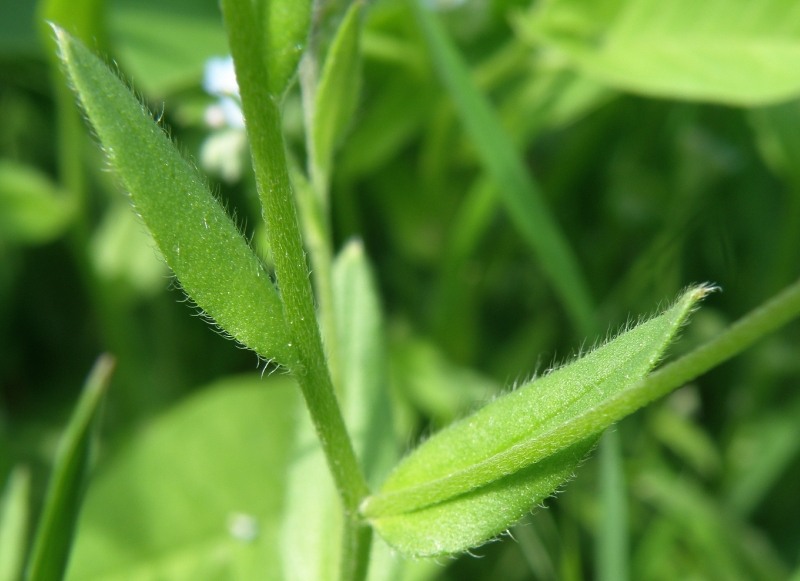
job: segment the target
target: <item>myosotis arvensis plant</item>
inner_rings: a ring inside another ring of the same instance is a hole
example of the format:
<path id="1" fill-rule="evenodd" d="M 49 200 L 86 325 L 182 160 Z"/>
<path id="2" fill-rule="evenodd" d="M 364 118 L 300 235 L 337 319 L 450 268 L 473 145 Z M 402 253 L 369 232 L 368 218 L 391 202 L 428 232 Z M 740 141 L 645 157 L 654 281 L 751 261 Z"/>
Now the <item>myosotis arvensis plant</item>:
<path id="1" fill-rule="evenodd" d="M 56 26 L 55 31 L 64 68 L 86 114 L 132 202 L 186 293 L 228 335 L 260 356 L 286 368 L 300 387 L 336 486 L 345 515 L 340 577 L 358 580 L 366 575 L 373 529 L 404 555 L 434 555 L 460 552 L 497 536 L 568 479 L 608 426 L 733 355 L 800 313 L 799 283 L 702 348 L 651 374 L 695 307 L 712 289 L 705 285 L 690 287 L 660 314 L 637 325 L 569 364 L 538 377 L 430 438 L 395 467 L 378 491 L 370 493 L 335 395 L 346 379 L 337 342 L 331 242 L 327 222 L 327 194 L 334 150 L 354 110 L 357 69 L 360 2 L 351 5 L 321 71 L 310 61 L 304 63 L 302 76 L 310 166 L 306 180 L 286 157 L 281 127 L 281 105 L 305 46 L 311 14 L 311 2 L 251 2 L 247 0 L 223 0 L 222 5 L 238 80 L 260 200 L 274 263 L 274 280 L 196 170 L 182 158 L 167 136 L 121 81 L 81 43 Z M 309 249 L 321 313 L 316 311 L 303 244 Z M 329 104 L 333 117 L 325 117 L 320 110 Z M 299 221 L 295 208 L 295 195 L 303 212 Z M 291 174 L 297 174 L 295 194 Z"/>

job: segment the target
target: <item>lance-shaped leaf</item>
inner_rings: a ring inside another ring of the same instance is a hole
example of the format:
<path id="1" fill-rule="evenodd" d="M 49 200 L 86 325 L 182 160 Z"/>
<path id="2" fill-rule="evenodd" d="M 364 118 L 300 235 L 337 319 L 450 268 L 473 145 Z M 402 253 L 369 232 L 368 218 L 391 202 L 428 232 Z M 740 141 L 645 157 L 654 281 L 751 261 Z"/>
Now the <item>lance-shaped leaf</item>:
<path id="1" fill-rule="evenodd" d="M 168 137 L 118 77 L 114 74 L 82 44 L 58 27 L 54 27 L 64 67 L 84 109 L 124 187 L 128 190 L 135 208 L 150 231 L 167 263 L 173 270 L 185 291 L 221 328 L 241 343 L 265 357 L 288 363 L 288 335 L 279 297 L 267 273 L 229 216 L 210 192 L 202 176 L 182 157 Z"/>
<path id="2" fill-rule="evenodd" d="M 315 96 L 313 115 L 313 126 L 311 134 L 313 147 L 314 163 L 327 180 L 334 152 L 349 125 L 356 108 L 360 85 L 360 25 L 362 6 L 361 2 L 355 2 L 349 8 L 328 51 L 319 84 Z"/>
<path id="3" fill-rule="evenodd" d="M 280 95 L 285 91 L 295 72 L 299 61 L 305 48 L 309 32 L 313 3 L 309 0 L 262 0 L 255 4 L 260 16 L 259 22 L 263 23 L 264 56 L 269 75 L 268 88 L 273 95 Z"/>
<path id="4" fill-rule="evenodd" d="M 573 362 L 534 380 L 437 434 L 404 459 L 391 474 L 380 491 L 362 504 L 362 512 L 387 542 L 405 554 L 432 555 L 457 552 L 477 545 L 499 534 L 557 489 L 572 474 L 585 455 L 595 444 L 602 430 L 628 413 L 620 408 L 610 411 L 601 404 L 643 379 L 658 361 L 697 302 L 709 292 L 709 287 L 700 286 L 689 290 L 668 311 L 639 325 Z M 595 410 L 603 417 L 585 420 Z"/>
<path id="5" fill-rule="evenodd" d="M 60 443 L 27 567 L 26 578 L 30 581 L 46 581 L 63 578 L 74 538 L 74 532 L 88 478 L 92 458 L 93 430 L 116 362 L 110 355 L 102 355 L 98 359 L 85 383 L 83 391 Z"/>

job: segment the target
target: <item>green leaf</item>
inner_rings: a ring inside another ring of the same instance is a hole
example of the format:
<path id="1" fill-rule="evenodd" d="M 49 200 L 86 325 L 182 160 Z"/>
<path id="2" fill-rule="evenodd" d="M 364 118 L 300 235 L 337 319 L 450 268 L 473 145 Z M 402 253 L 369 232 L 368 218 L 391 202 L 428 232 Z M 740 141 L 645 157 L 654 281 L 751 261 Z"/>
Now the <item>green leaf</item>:
<path id="1" fill-rule="evenodd" d="M 260 15 L 259 21 L 263 23 L 263 44 L 264 56 L 268 74 L 268 89 L 274 95 L 283 95 L 294 75 L 301 56 L 305 49 L 308 38 L 313 2 L 309 0 L 258 0 L 257 4 Z"/>
<path id="2" fill-rule="evenodd" d="M 54 27 L 66 71 L 83 107 L 124 186 L 130 194 L 134 206 L 153 236 L 163 256 L 192 300 L 233 338 L 266 358 L 273 358 L 282 363 L 289 361 L 288 336 L 280 299 L 266 271 L 230 218 L 209 190 L 203 178 L 179 153 L 164 132 L 118 78 L 80 43 L 58 27 Z"/>
<path id="3" fill-rule="evenodd" d="M 393 379 L 399 389 L 426 417 L 430 418 L 435 426 L 444 427 L 468 410 L 475 410 L 480 404 L 492 399 L 500 390 L 499 384 L 471 369 L 458 366 L 447 359 L 444 354 L 428 341 L 413 336 L 394 343 L 392 350 L 392 363 Z"/>
<path id="4" fill-rule="evenodd" d="M 388 390 L 387 365 L 382 310 L 373 273 L 361 242 L 352 240 L 340 252 L 333 265 L 333 279 L 338 341 L 342 363 L 343 412 L 359 458 L 370 484 L 376 485 L 382 481 L 396 460 L 396 453 Z"/>
<path id="5" fill-rule="evenodd" d="M 28 500 L 30 489 L 30 474 L 26 468 L 18 467 L 11 473 L 0 501 L 0 581 L 15 581 L 20 579 L 26 551 L 28 519 Z"/>
<path id="6" fill-rule="evenodd" d="M 73 541 L 75 528 L 84 493 L 91 457 L 92 433 L 104 394 L 107 388 L 115 362 L 110 356 L 104 355 L 98 359 L 87 380 L 82 394 L 60 443 L 46 495 L 43 509 L 27 568 L 26 578 L 30 581 L 48 581 L 63 578 Z"/>
<path id="7" fill-rule="evenodd" d="M 360 46 L 362 2 L 354 2 L 347 11 L 327 54 L 315 96 L 311 150 L 314 156 L 314 164 L 323 176 L 329 176 L 334 153 L 350 123 L 356 108 L 360 86 Z"/>
<path id="8" fill-rule="evenodd" d="M 179 405 L 146 423 L 118 449 L 111 452 L 107 463 L 98 467 L 98 474 L 87 497 L 67 578 L 79 580 L 136 579 L 140 581 L 168 579 L 172 581 L 203 579 L 280 579 L 280 536 L 278 528 L 284 500 L 286 472 L 293 441 L 298 400 L 296 385 L 286 377 L 274 377 L 264 380 L 252 375 L 225 379 L 204 388 Z"/>
<path id="9" fill-rule="evenodd" d="M 536 379 L 440 432 L 403 460 L 387 479 L 379 493 L 362 503 L 362 512 L 388 543 L 403 553 L 418 555 L 432 555 L 462 551 L 496 536 L 557 489 L 573 473 L 584 456 L 595 444 L 602 430 L 626 414 L 619 406 L 609 411 L 600 404 L 638 383 L 656 364 L 697 302 L 710 291 L 701 286 L 689 290 L 669 309 L 661 315 L 639 325 L 570 364 Z"/>
<path id="10" fill-rule="evenodd" d="M 209 58 L 227 54 L 228 50 L 218 3 L 212 0 L 115 0 L 108 12 L 108 36 L 115 58 L 130 77 L 136 80 L 136 88 L 152 99 L 160 99 L 177 92 L 195 88 L 202 77 L 205 63 Z M 53 17 L 53 21 L 61 23 L 61 19 Z M 88 43 L 87 37 L 81 36 Z"/>
<path id="11" fill-rule="evenodd" d="M 33 244 L 49 242 L 61 235 L 71 222 L 75 215 L 75 210 L 73 202 L 45 176 L 37 170 L 7 161 L 0 161 L 0 237 L 9 241 Z"/>
<path id="12" fill-rule="evenodd" d="M 96 274 L 107 283 L 115 284 L 118 300 L 137 298 L 141 295 L 152 296 L 163 291 L 165 277 L 168 273 L 163 261 L 153 250 L 153 239 L 140 223 L 125 199 L 116 199 L 109 205 L 102 220 L 93 233 L 90 250 L 90 256 Z"/>
<path id="13" fill-rule="evenodd" d="M 585 74 L 619 89 L 653 96 L 708 101 L 747 106 L 779 102 L 800 94 L 800 70 L 795 64 L 800 55 L 800 15 L 792 0 L 712 0 L 701 2 L 682 0 L 663 2 L 656 0 L 610 0 L 603 2 L 584 2 L 580 0 L 551 0 L 538 5 L 525 16 L 518 18 L 518 30 L 535 44 L 547 47 Z"/>

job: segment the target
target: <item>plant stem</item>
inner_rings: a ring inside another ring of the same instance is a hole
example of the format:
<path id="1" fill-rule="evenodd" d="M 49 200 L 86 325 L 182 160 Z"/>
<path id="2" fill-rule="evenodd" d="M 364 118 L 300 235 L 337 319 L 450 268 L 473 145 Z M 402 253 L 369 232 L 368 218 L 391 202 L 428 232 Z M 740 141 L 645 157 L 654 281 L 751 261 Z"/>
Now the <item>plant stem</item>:
<path id="1" fill-rule="evenodd" d="M 280 96 L 269 93 L 268 72 L 264 63 L 259 25 L 249 0 L 223 0 L 222 6 L 242 100 L 259 194 L 275 264 L 275 269 L 291 340 L 289 349 L 293 356 L 289 366 L 301 389 L 349 520 L 357 518 L 357 506 L 368 490 L 344 423 L 328 370 L 317 323 L 308 271 L 293 199 L 282 135 L 279 100 Z"/>

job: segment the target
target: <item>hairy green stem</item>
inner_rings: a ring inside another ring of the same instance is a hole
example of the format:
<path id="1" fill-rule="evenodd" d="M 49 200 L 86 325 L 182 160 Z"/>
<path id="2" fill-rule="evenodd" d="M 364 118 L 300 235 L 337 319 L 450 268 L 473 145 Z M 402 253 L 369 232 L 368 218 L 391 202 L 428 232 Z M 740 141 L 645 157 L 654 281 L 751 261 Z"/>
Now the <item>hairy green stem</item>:
<path id="1" fill-rule="evenodd" d="M 294 204 L 282 137 L 279 96 L 269 93 L 268 72 L 264 62 L 259 24 L 248 0 L 223 0 L 222 4 L 231 50 L 234 58 L 257 183 L 275 264 L 275 269 L 291 340 L 289 349 L 293 356 L 289 366 L 301 389 L 349 520 L 356 518 L 358 504 L 367 493 L 368 488 L 358 463 L 336 398 L 323 351 L 304 252 Z"/>

